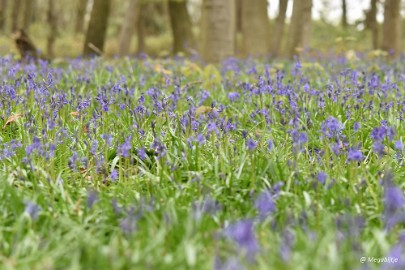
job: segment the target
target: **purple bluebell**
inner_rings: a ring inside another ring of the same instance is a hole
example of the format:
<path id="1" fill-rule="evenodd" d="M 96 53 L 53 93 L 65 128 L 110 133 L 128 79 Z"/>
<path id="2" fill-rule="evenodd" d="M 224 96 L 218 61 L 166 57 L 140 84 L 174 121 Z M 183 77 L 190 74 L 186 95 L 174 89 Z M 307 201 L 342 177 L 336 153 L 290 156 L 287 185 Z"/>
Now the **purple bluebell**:
<path id="1" fill-rule="evenodd" d="M 208 197 L 207 197 L 202 200 L 203 201 L 198 201 L 194 203 L 193 204 L 193 213 L 194 217 L 196 220 L 200 220 L 205 214 L 208 215 L 213 215 L 222 209 L 222 208 L 219 202 L 212 199 Z"/>
<path id="2" fill-rule="evenodd" d="M 251 139 L 248 139 L 246 143 L 248 150 L 251 151 L 255 150 L 257 146 L 257 142 Z"/>
<path id="3" fill-rule="evenodd" d="M 396 150 L 401 151 L 404 149 L 404 146 L 401 140 L 399 140 L 395 142 L 394 146 Z"/>
<path id="4" fill-rule="evenodd" d="M 272 140 L 268 140 L 267 143 L 267 147 L 268 151 L 272 151 L 274 146 L 274 144 Z"/>
<path id="5" fill-rule="evenodd" d="M 254 261 L 255 256 L 259 251 L 259 246 L 254 232 L 253 221 L 249 219 L 245 219 L 229 225 L 229 226 L 224 229 L 224 235 L 236 242 L 240 248 L 244 250 L 249 261 Z"/>
<path id="6" fill-rule="evenodd" d="M 239 100 L 240 96 L 241 95 L 237 92 L 230 92 L 228 95 L 228 99 L 232 102 L 234 102 L 238 100 Z"/>
<path id="7" fill-rule="evenodd" d="M 117 170 L 115 169 L 113 169 L 110 174 L 110 177 L 113 182 L 117 181 L 119 175 Z"/>
<path id="8" fill-rule="evenodd" d="M 263 219 L 272 214 L 276 209 L 276 205 L 274 201 L 270 192 L 268 191 L 263 191 L 257 198 L 255 202 L 255 206 L 259 213 L 259 218 Z"/>
<path id="9" fill-rule="evenodd" d="M 384 154 L 384 146 L 381 142 L 377 141 L 373 143 L 373 148 L 374 152 L 378 154 L 379 157 L 382 157 Z"/>
<path id="10" fill-rule="evenodd" d="M 361 124 L 359 122 L 355 122 L 353 126 L 353 130 L 356 132 L 361 129 Z"/>
<path id="11" fill-rule="evenodd" d="M 199 133 L 196 137 L 196 141 L 200 144 L 198 145 L 203 145 L 205 143 L 205 139 L 204 135 L 200 134 Z"/>
<path id="12" fill-rule="evenodd" d="M 328 177 L 328 176 L 325 172 L 321 171 L 319 173 L 318 171 L 317 178 L 318 182 L 323 185 L 324 185 Z"/>
<path id="13" fill-rule="evenodd" d="M 36 205 L 35 203 L 30 201 L 25 204 L 25 212 L 29 215 L 31 219 L 35 220 L 37 219 L 39 214 L 42 210 L 40 206 Z"/>
<path id="14" fill-rule="evenodd" d="M 387 128 L 385 126 L 381 126 L 373 129 L 371 133 L 371 138 L 375 141 L 381 142 L 387 135 Z"/>
<path id="15" fill-rule="evenodd" d="M 145 160 L 147 158 L 146 149 L 143 147 L 142 147 L 138 149 L 137 152 L 138 156 L 141 160 Z"/>
<path id="16" fill-rule="evenodd" d="M 87 194 L 87 206 L 90 210 L 92 208 L 94 204 L 98 201 L 98 193 L 94 191 L 89 191 Z"/>
<path id="17" fill-rule="evenodd" d="M 360 150 L 355 149 L 351 149 L 348 151 L 347 158 L 347 162 L 354 161 L 355 161 L 359 162 L 364 160 L 364 156 Z"/>
<path id="18" fill-rule="evenodd" d="M 339 138 L 343 129 L 343 125 L 335 118 L 331 116 L 321 124 L 321 131 L 325 137 L 329 139 L 332 138 Z"/>
<path id="19" fill-rule="evenodd" d="M 128 157 L 131 149 L 132 148 L 131 139 L 132 141 L 132 136 L 130 135 L 125 139 L 124 143 L 119 146 L 119 152 L 122 157 Z"/>
<path id="20" fill-rule="evenodd" d="M 109 134 L 102 134 L 101 137 L 105 142 L 107 145 L 107 146 L 111 146 L 112 142 L 112 136 Z"/>
<path id="21" fill-rule="evenodd" d="M 405 222 L 405 214 L 404 210 L 405 202 L 405 197 L 403 192 L 400 188 L 395 186 L 393 182 L 393 174 L 389 171 L 385 173 L 383 180 L 384 190 L 384 206 L 383 219 L 385 223 L 387 229 L 390 229 L 396 225 L 396 224 Z"/>

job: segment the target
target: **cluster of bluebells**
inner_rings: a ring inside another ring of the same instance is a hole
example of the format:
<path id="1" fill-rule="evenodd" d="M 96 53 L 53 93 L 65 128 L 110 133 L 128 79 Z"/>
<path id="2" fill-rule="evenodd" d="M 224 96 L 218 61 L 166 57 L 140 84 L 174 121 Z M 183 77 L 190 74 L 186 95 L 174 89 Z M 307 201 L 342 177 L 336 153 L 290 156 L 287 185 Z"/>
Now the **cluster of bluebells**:
<path id="1" fill-rule="evenodd" d="M 100 179 L 113 185 L 124 179 L 147 171 L 151 175 L 159 173 L 159 183 L 170 183 L 181 191 L 183 184 L 179 178 L 190 172 L 203 175 L 192 179 L 199 179 L 222 168 L 224 163 L 231 168 L 227 175 L 231 178 L 237 175 L 239 181 L 230 181 L 230 191 L 245 183 L 241 179 L 250 179 L 253 170 L 265 184 L 275 184 L 271 190 L 260 191 L 252 189 L 249 203 L 254 210 L 252 215 L 226 220 L 220 234 L 240 250 L 240 256 L 252 264 L 262 249 L 255 229 L 269 221 L 273 227 L 283 227 L 280 237 L 279 256 L 284 261 L 288 261 L 297 238 L 293 230 L 285 224 L 277 224 L 278 202 L 287 177 L 281 171 L 280 176 L 263 170 L 288 167 L 295 183 L 287 185 L 291 195 L 296 189 L 290 185 L 301 185 L 311 173 L 299 167 L 311 167 L 312 177 L 321 187 L 333 181 L 333 174 L 325 169 L 333 162 L 340 165 L 349 172 L 368 163 L 379 167 L 379 157 L 388 156 L 394 165 L 403 165 L 403 125 L 405 110 L 404 77 L 390 69 L 383 76 L 373 73 L 360 72 L 367 66 L 351 69 L 325 66 L 324 76 L 306 74 L 301 62 L 294 63 L 289 72 L 270 66 L 230 59 L 222 65 L 223 82 L 209 89 L 204 85 L 191 83 L 186 75 L 167 75 L 154 71 L 152 60 L 129 62 L 140 71 L 136 76 L 123 68 L 118 77 L 113 66 L 106 67 L 97 60 L 69 62 L 68 75 L 48 63 L 22 65 L 3 59 L 0 69 L 0 104 L 4 126 L 0 141 L 0 159 L 6 170 L 21 163 L 25 170 L 57 168 L 76 179 L 88 176 L 92 185 Z M 405 222 L 404 208 L 405 200 L 402 190 L 388 177 L 384 182 L 383 202 L 384 208 L 382 215 L 387 230 Z M 121 230 L 126 236 L 136 232 L 139 221 L 146 212 L 154 210 L 154 203 L 145 203 L 140 206 L 122 207 L 112 200 L 112 207 Z M 207 218 L 217 219 L 224 207 L 210 194 L 204 194 L 204 198 L 196 199 L 191 206 L 193 219 L 199 222 Z M 346 226 L 350 228 L 346 236 L 358 236 L 359 231 L 352 228 L 360 227 L 363 220 L 344 216 L 336 220 L 338 231 Z M 33 202 L 26 202 L 25 213 L 35 221 L 43 210 Z M 89 211 L 97 208 L 100 194 L 95 191 L 88 191 L 86 204 Z M 238 257 L 223 261 L 219 259 L 216 264 L 218 268 L 238 266 Z M 311 235 L 306 222 L 306 212 L 300 218 L 290 218 L 298 224 Z M 10 118 L 18 112 L 24 115 L 18 122 Z M 376 125 L 374 119 L 387 119 Z M 224 156 L 227 162 L 221 162 L 214 163 Z M 164 216 L 168 223 L 173 219 L 168 215 Z M 251 169 L 256 163 L 264 166 Z M 51 177 L 59 172 L 48 171 Z M 25 180 L 27 173 L 20 175 Z M 223 178 L 218 177 L 218 186 Z M 397 154 L 391 155 L 390 148 Z M 260 181 L 257 186 L 264 187 Z M 133 169 L 138 166 L 143 170 Z"/>

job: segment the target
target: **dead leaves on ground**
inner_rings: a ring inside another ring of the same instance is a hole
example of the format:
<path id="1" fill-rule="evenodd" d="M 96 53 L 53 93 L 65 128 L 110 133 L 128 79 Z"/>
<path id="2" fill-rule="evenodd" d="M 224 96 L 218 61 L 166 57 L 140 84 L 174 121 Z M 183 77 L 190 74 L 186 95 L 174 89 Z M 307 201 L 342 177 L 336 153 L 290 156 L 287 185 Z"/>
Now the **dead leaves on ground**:
<path id="1" fill-rule="evenodd" d="M 19 120 L 18 119 L 23 117 L 23 114 L 19 113 L 12 115 L 8 118 L 6 122 L 3 126 L 3 130 L 4 129 L 9 125 L 15 122 L 17 121 L 15 120 Z"/>

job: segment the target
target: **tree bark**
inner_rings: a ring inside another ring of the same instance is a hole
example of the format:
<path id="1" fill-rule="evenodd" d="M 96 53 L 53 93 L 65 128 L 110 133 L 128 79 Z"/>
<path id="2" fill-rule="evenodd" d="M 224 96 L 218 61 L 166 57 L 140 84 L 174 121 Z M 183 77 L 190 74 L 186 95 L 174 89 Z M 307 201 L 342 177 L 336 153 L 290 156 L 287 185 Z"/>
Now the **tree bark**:
<path id="1" fill-rule="evenodd" d="M 399 55 L 401 51 L 401 17 L 400 13 L 401 9 L 401 0 L 385 0 L 384 9 L 383 37 L 382 49 L 389 52 L 394 56 Z"/>
<path id="2" fill-rule="evenodd" d="M 76 34 L 83 33 L 84 29 L 84 19 L 86 14 L 87 0 L 76 0 L 76 15 L 75 28 L 75 32 Z"/>
<path id="3" fill-rule="evenodd" d="M 282 41 L 284 34 L 285 21 L 287 8 L 288 4 L 288 0 L 279 0 L 279 10 L 278 15 L 276 19 L 275 26 L 275 28 L 272 40 L 272 45 L 271 54 L 274 56 L 279 56 L 280 54 L 280 49 Z"/>
<path id="4" fill-rule="evenodd" d="M 99 55 L 103 52 L 108 23 L 108 19 L 110 10 L 111 0 L 94 0 L 89 24 L 86 35 L 83 53 L 84 56 L 89 56 L 94 54 Z"/>
<path id="5" fill-rule="evenodd" d="M 348 25 L 347 16 L 347 2 L 346 0 L 342 0 L 342 17 L 341 21 L 342 27 L 346 29 Z"/>
<path id="6" fill-rule="evenodd" d="M 129 54 L 130 52 L 131 39 L 135 30 L 136 23 L 139 12 L 139 9 L 138 0 L 132 0 L 129 5 L 124 22 L 124 23 L 121 29 L 119 41 L 119 50 L 118 52 L 120 56 L 124 56 Z"/>
<path id="7" fill-rule="evenodd" d="M 256 56 L 262 56 L 269 53 L 270 45 L 270 28 L 268 15 L 267 10 L 267 0 L 242 0 L 242 24 L 243 46 L 243 51 L 245 56 L 249 55 Z"/>
<path id="8" fill-rule="evenodd" d="M 369 13 L 369 27 L 371 31 L 371 36 L 373 45 L 373 49 L 376 50 L 379 48 L 380 48 L 379 35 L 378 31 L 377 12 L 377 4 L 378 0 L 371 0 L 371 7 Z"/>
<path id="9" fill-rule="evenodd" d="M 48 0 L 47 20 L 49 29 L 47 41 L 47 52 L 48 58 L 53 58 L 54 56 L 54 44 L 56 39 L 57 31 L 57 21 L 55 9 L 55 5 L 54 0 Z"/>
<path id="10" fill-rule="evenodd" d="M 145 38 L 146 34 L 145 27 L 146 29 L 145 23 L 147 11 L 148 7 L 147 4 L 139 2 L 139 13 L 136 24 L 137 30 L 137 53 L 141 53 L 145 52 Z"/>
<path id="11" fill-rule="evenodd" d="M 5 29 L 7 14 L 7 4 L 8 4 L 7 0 L 0 0 L 0 31 L 4 31 Z"/>
<path id="12" fill-rule="evenodd" d="M 32 21 L 33 16 L 33 12 L 34 0 L 24 0 L 24 8 L 23 25 L 23 29 L 28 29 Z"/>
<path id="13" fill-rule="evenodd" d="M 289 56 L 291 57 L 297 54 L 299 50 L 305 49 L 309 46 L 309 42 L 310 34 L 312 4 L 312 0 L 294 0 L 293 5 L 293 10 L 289 34 Z"/>
<path id="14" fill-rule="evenodd" d="M 226 58 L 233 56 L 235 51 L 235 31 L 236 23 L 235 12 L 236 14 L 235 0 L 203 0 L 202 9 L 202 47 L 201 49 L 203 58 L 208 62 L 218 63 Z"/>
<path id="15" fill-rule="evenodd" d="M 186 52 L 188 48 L 192 47 L 194 44 L 193 40 L 192 25 L 190 16 L 187 9 L 187 0 L 179 1 L 173 0 L 169 0 L 168 6 L 173 39 L 173 53 L 176 54 L 180 52 Z"/>
<path id="16" fill-rule="evenodd" d="M 11 17 L 12 15 L 11 30 L 13 33 L 17 31 L 19 29 L 20 25 L 19 26 L 19 21 L 21 10 L 21 1 L 19 0 L 13 0 L 12 12 Z"/>

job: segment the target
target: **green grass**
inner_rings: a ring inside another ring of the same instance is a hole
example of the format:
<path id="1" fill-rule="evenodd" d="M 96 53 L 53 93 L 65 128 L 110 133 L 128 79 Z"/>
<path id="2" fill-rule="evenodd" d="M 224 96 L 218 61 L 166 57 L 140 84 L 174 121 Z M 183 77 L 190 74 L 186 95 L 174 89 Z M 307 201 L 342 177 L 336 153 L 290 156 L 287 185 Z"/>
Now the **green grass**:
<path id="1" fill-rule="evenodd" d="M 393 141 L 404 140 L 404 123 L 398 119 L 404 97 L 404 63 L 366 60 L 343 63 L 327 61 L 314 64 L 303 62 L 302 68 L 295 77 L 290 74 L 296 63 L 266 63 L 270 68 L 272 93 L 255 94 L 243 89 L 248 82 L 254 87 L 261 84 L 259 76 L 264 76 L 265 64 L 258 62 L 237 62 L 241 72 L 230 70 L 221 72 L 214 67 L 200 68 L 188 61 L 118 60 L 94 60 L 41 66 L 21 65 L 3 59 L 2 78 L 1 114 L 4 125 L 11 114 L 22 113 L 22 117 L 1 129 L 0 208 L 0 269 L 212 269 L 216 259 L 239 258 L 238 266 L 250 269 L 353 269 L 361 267 L 360 257 L 387 257 L 394 245 L 401 245 L 402 222 L 387 230 L 383 213 L 386 206 L 383 178 L 389 171 L 393 172 L 395 185 L 403 190 L 405 172 L 402 160 L 397 157 Z M 224 233 L 230 224 L 247 219 L 253 220 L 255 237 L 260 247 L 254 262 L 247 260 L 243 250 Z M 341 155 L 334 155 L 331 147 L 334 139 L 322 138 L 320 130 L 323 122 L 332 115 L 344 125 Z M 393 140 L 384 139 L 386 153 L 380 158 L 373 149 L 372 131 L 383 120 L 396 131 Z M 260 219 L 255 204 L 257 198 L 265 189 L 274 192 L 278 185 L 280 192 L 273 198 L 277 209 L 264 219 Z M 295 114 L 297 125 L 296 130 L 307 134 L 308 140 L 298 152 L 292 138 L 290 121 Z M 374 93 L 368 93 L 371 73 L 365 73 L 364 84 L 361 71 L 368 71 L 371 65 L 376 65 L 380 83 Z M 364 158 L 361 162 L 347 162 L 348 149 L 359 145 Z M 201 214 L 201 204 L 209 198 L 221 206 Z M 214 110 L 196 117 L 195 111 L 200 105 L 209 106 L 214 103 Z M 159 159 L 159 150 L 152 149 L 155 138 L 165 145 L 165 155 Z M 235 123 L 235 128 L 223 133 L 219 123 L 221 119 Z M 202 146 L 194 140 L 189 147 L 189 139 L 199 134 L 209 135 Z M 41 208 L 36 217 L 28 213 L 27 206 L 31 202 Z M 27 147 L 33 143 L 38 137 L 41 147 L 28 156 Z M 21 143 L 9 157 L 4 154 L 13 140 Z M 98 99 L 103 88 L 109 111 L 104 111 Z M 120 150 L 128 136 L 132 136 L 128 156 Z M 242 97 L 233 103 L 227 97 L 229 92 L 238 92 Z M 319 183 L 315 176 L 322 171 L 328 175 L 325 184 Z M 253 152 L 245 146 L 249 137 L 258 143 Z M 306 81 L 318 94 L 313 96 L 303 90 Z M 286 70 L 285 77 L 277 83 L 277 71 L 280 67 Z M 386 77 L 392 84 L 385 95 L 381 94 Z M 217 120 L 218 133 L 209 131 L 209 122 Z M 155 100 L 145 92 L 153 87 L 158 94 Z M 137 150 L 143 147 L 149 151 L 144 160 Z M 359 71 L 359 78 L 356 82 L 350 79 L 353 70 Z M 181 125 L 184 120 L 199 122 L 199 126 Z M 80 102 L 89 100 L 88 108 L 78 109 Z M 102 134 L 110 134 L 113 139 L 109 146 Z M 141 104 L 149 113 L 133 112 Z M 209 91 L 209 97 L 200 103 L 203 90 Z M 267 108 L 270 122 L 258 111 Z M 87 202 L 95 193 L 97 198 L 91 208 Z M 361 129 L 355 132 L 352 127 L 356 121 L 361 123 Z M 16 99 L 12 99 L 8 87 L 15 89 Z M 382 265 L 368 262 L 367 266 L 373 269 Z M 274 148 L 268 151 L 268 140 L 273 140 Z M 248 72 L 253 65 L 258 70 L 258 74 Z M 345 76 L 339 74 L 348 68 L 352 70 Z M 389 103 L 394 102 L 388 110 L 381 109 Z M 138 101 L 142 94 L 146 98 L 143 104 Z M 115 181 L 111 174 L 114 170 L 118 175 Z M 313 155 L 317 151 L 323 151 L 323 155 Z M 177 102 L 170 98 L 175 92 Z M 334 93 L 328 96 L 332 84 Z M 373 108 L 367 108 L 369 102 L 373 102 Z M 14 67 L 16 74 L 8 74 Z M 71 162 L 75 152 L 78 158 Z"/>

